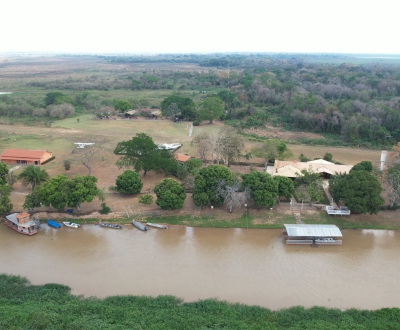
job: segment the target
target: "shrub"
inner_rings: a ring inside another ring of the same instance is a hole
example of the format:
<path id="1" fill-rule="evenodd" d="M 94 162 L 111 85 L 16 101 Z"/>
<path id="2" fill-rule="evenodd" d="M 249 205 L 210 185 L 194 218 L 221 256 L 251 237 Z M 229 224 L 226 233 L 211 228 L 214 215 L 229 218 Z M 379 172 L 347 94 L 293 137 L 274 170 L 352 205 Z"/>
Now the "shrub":
<path id="1" fill-rule="evenodd" d="M 107 206 L 106 203 L 101 203 L 102 209 L 98 212 L 101 214 L 107 214 L 111 211 L 110 207 Z"/>
<path id="2" fill-rule="evenodd" d="M 143 195 L 139 196 L 139 203 L 146 204 L 152 204 L 153 200 L 153 196 L 148 194 Z"/>
<path id="3" fill-rule="evenodd" d="M 135 194 L 140 192 L 143 186 L 143 184 L 138 173 L 131 170 L 126 170 L 125 172 L 117 177 L 116 184 L 116 189 L 119 193 L 126 194 Z"/>
<path id="4" fill-rule="evenodd" d="M 65 170 L 70 170 L 71 166 L 71 161 L 69 160 L 65 160 L 64 159 L 63 164 Z"/>

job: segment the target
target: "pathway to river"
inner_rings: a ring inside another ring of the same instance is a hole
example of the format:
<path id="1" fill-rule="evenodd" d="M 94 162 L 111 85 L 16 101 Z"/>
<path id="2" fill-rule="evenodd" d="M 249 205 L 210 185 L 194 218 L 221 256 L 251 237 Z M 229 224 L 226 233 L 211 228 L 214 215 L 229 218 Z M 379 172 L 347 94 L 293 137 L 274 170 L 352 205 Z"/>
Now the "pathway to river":
<path id="1" fill-rule="evenodd" d="M 93 225 L 85 225 L 78 229 L 64 227 L 58 230 L 43 225 L 39 233 L 30 237 L 16 233 L 1 222 L 0 227 L 0 272 L 25 276 L 34 284 L 42 284 L 51 282 L 60 283 L 70 286 L 73 294 L 103 297 L 113 295 L 174 295 L 188 301 L 212 298 L 277 309 L 299 305 L 310 307 L 315 305 L 340 308 L 376 309 L 386 307 L 400 307 L 400 276 L 400 233 L 392 231 L 358 230 L 343 230 L 343 246 L 322 246 L 315 248 L 308 246 L 286 246 L 280 230 L 224 229 L 173 227 L 167 230 L 151 229 L 147 232 L 141 232 L 131 226 L 125 225 L 123 230 L 108 229 Z"/>

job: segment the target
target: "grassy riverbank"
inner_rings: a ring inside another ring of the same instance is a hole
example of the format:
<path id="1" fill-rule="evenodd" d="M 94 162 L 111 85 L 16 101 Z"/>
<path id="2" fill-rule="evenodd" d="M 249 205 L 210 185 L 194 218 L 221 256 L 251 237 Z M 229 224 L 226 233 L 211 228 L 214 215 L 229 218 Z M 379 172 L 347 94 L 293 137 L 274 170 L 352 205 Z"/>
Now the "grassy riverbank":
<path id="1" fill-rule="evenodd" d="M 48 284 L 41 286 L 35 286 L 30 284 L 27 279 L 16 276 L 0 274 L 0 328 L 5 329 L 155 329 L 297 329 L 380 329 L 388 330 L 397 329 L 400 322 L 400 308 L 386 308 L 374 311 L 358 310 L 354 309 L 343 311 L 318 307 L 308 309 L 297 307 L 274 311 L 256 306 L 250 306 L 235 304 L 214 300 L 208 300 L 186 303 L 175 297 L 169 296 L 160 296 L 156 298 L 131 296 L 116 296 L 103 299 L 87 298 L 71 295 L 69 287 L 57 284 Z"/>
<path id="2" fill-rule="evenodd" d="M 285 224 L 297 223 L 293 214 L 288 214 L 270 211 L 264 213 L 253 216 L 248 214 L 241 215 L 227 219 L 222 217 L 212 216 L 171 215 L 157 216 L 133 216 L 134 219 L 141 222 L 150 222 L 184 226 L 218 228 L 242 228 L 265 229 L 283 229 Z M 400 223 L 397 221 L 391 221 L 380 216 L 354 215 L 349 217 L 345 216 L 329 216 L 324 212 L 315 212 L 311 214 L 301 214 L 301 219 L 308 224 L 332 224 L 336 225 L 341 229 L 369 229 L 392 230 L 400 230 Z M 99 221 L 123 224 L 131 224 L 132 218 L 123 217 L 104 219 L 94 218 L 81 218 L 77 215 L 75 219 L 58 217 L 57 216 L 56 221 L 71 221 L 82 224 L 92 224 L 99 223 Z M 48 220 L 43 218 L 42 221 Z"/>

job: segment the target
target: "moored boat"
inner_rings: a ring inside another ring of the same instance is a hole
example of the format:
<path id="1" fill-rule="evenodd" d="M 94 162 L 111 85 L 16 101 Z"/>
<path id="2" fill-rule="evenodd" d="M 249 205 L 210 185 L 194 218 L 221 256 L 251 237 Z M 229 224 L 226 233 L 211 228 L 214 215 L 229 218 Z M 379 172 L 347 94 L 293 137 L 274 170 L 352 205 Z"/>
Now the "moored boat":
<path id="1" fill-rule="evenodd" d="M 165 225 L 158 224 L 154 223 L 147 223 L 148 226 L 162 229 L 167 229 L 169 228 Z"/>
<path id="2" fill-rule="evenodd" d="M 35 222 L 31 219 L 30 218 L 29 214 L 25 212 L 21 212 L 23 213 L 14 213 L 6 216 L 6 222 L 7 226 L 13 229 L 19 233 L 27 235 L 33 235 L 37 233 L 37 228 L 36 230 Z"/>
<path id="3" fill-rule="evenodd" d="M 56 228 L 60 228 L 62 227 L 61 224 L 53 220 L 49 219 L 48 221 L 47 219 L 47 224 L 51 227 Z"/>
<path id="4" fill-rule="evenodd" d="M 149 229 L 146 226 L 139 222 L 133 220 L 132 222 L 133 226 L 134 226 L 140 230 L 142 231 L 146 231 Z"/>
<path id="5" fill-rule="evenodd" d="M 99 225 L 103 227 L 117 229 L 121 229 L 123 228 L 122 225 L 109 223 L 104 223 L 100 222 Z"/>
<path id="6" fill-rule="evenodd" d="M 79 228 L 80 226 L 80 224 L 69 222 L 63 222 L 64 225 L 68 227 L 75 228 Z"/>

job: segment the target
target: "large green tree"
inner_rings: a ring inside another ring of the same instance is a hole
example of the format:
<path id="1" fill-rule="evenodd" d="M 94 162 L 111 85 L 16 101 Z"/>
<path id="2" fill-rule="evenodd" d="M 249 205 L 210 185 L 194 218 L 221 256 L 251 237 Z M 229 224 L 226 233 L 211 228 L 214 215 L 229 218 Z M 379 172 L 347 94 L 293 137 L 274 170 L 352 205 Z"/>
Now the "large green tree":
<path id="1" fill-rule="evenodd" d="M 199 111 L 199 115 L 200 119 L 204 120 L 208 120 L 212 124 L 214 120 L 220 118 L 224 112 L 223 102 L 219 98 L 215 97 L 207 97 L 201 104 L 200 110 Z"/>
<path id="2" fill-rule="evenodd" d="M 131 140 L 119 142 L 113 153 L 122 157 L 117 162 L 117 167 L 133 167 L 136 172 L 143 170 L 145 176 L 148 171 L 153 170 L 159 173 L 162 169 L 167 174 L 175 170 L 176 166 L 172 154 L 166 150 L 160 150 L 154 142 L 151 137 L 144 133 L 138 133 Z"/>
<path id="3" fill-rule="evenodd" d="M 116 183 L 117 191 L 122 194 L 136 194 L 140 192 L 143 186 L 142 180 L 141 179 L 138 173 L 130 170 L 126 170 L 123 174 L 119 175 L 116 180 Z"/>
<path id="4" fill-rule="evenodd" d="M 13 206 L 11 203 L 10 199 L 9 197 L 12 189 L 11 186 L 4 184 L 0 184 L 0 215 L 3 215 L 10 212 L 12 210 Z"/>
<path id="5" fill-rule="evenodd" d="M 382 188 L 376 176 L 365 170 L 357 170 L 351 172 L 338 180 L 331 188 L 332 197 L 337 201 L 342 200 L 347 207 L 354 213 L 366 213 L 375 214 L 379 211 L 384 202 L 383 198 L 380 195 L 382 191 Z"/>
<path id="6" fill-rule="evenodd" d="M 17 179 L 21 181 L 22 185 L 27 186 L 25 185 L 30 185 L 31 187 L 31 191 L 33 191 L 33 188 L 37 185 L 41 185 L 41 184 L 49 179 L 49 175 L 46 171 L 46 170 L 40 168 L 39 166 L 30 165 L 26 167 L 25 167 L 22 172 L 18 175 Z"/>
<path id="7" fill-rule="evenodd" d="M 242 183 L 244 187 L 248 187 L 251 191 L 251 197 L 256 205 L 272 207 L 275 203 L 276 198 L 278 195 L 278 187 L 277 182 L 274 181 L 271 175 L 265 172 L 258 172 L 254 171 L 249 174 L 243 174 L 242 177 L 243 181 Z"/>
<path id="8" fill-rule="evenodd" d="M 224 197 L 216 194 L 219 180 L 225 180 L 226 184 L 231 185 L 233 182 L 233 175 L 231 171 L 227 168 L 223 166 L 217 165 L 211 165 L 201 169 L 195 177 L 194 184 L 195 185 L 194 190 L 192 196 L 195 206 L 203 206 L 207 205 L 211 203 L 214 205 L 221 205 L 224 201 Z"/>
<path id="9" fill-rule="evenodd" d="M 98 193 L 98 189 L 96 185 L 97 178 L 89 175 L 83 176 L 78 175 L 70 179 L 64 175 L 59 175 L 42 184 L 39 189 L 40 202 L 45 206 L 51 206 L 59 210 L 61 210 L 66 207 L 77 207 L 80 211 L 80 207 L 83 202 L 91 202 Z"/>
<path id="10" fill-rule="evenodd" d="M 176 106 L 180 111 L 183 118 L 188 120 L 192 120 L 196 119 L 197 115 L 197 109 L 195 104 L 191 98 L 175 94 L 173 94 L 164 99 L 161 103 L 161 110 L 164 116 L 168 116 L 171 115 L 168 109 L 171 105 L 171 104 L 175 104 Z"/>
<path id="11" fill-rule="evenodd" d="M 115 110 L 121 111 L 123 112 L 128 110 L 132 108 L 132 104 L 129 101 L 125 100 L 115 100 L 114 102 L 114 106 Z"/>
<path id="12" fill-rule="evenodd" d="M 170 178 L 166 178 L 162 182 L 155 186 L 154 191 L 157 197 L 156 204 L 163 209 L 167 210 L 182 209 L 184 201 L 186 197 L 186 194 L 183 187 L 177 182 Z"/>
<path id="13" fill-rule="evenodd" d="M 7 176 L 9 172 L 8 167 L 6 164 L 0 161 L 0 185 L 3 184 L 5 184 L 7 181 Z"/>
<path id="14" fill-rule="evenodd" d="M 276 183 L 278 187 L 278 204 L 279 204 L 281 196 L 287 199 L 291 198 L 294 192 L 294 185 L 293 181 L 289 178 L 288 177 L 280 176 L 276 175 L 278 176 L 273 176 L 273 178 Z"/>

